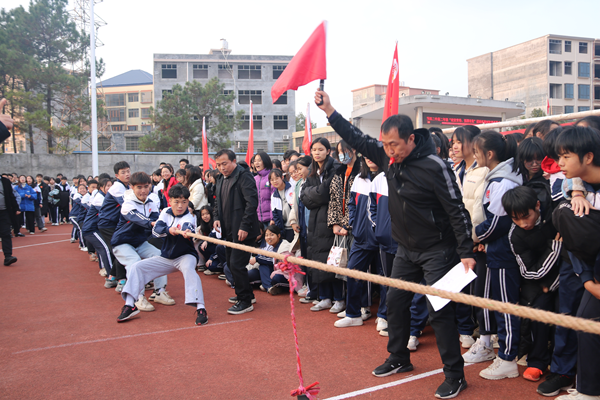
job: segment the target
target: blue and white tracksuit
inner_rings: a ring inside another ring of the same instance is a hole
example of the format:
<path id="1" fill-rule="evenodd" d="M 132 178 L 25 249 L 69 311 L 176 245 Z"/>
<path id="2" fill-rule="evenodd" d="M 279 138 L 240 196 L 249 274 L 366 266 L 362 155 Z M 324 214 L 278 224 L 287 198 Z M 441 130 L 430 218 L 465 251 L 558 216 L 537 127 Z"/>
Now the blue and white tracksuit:
<path id="1" fill-rule="evenodd" d="M 370 193 L 371 200 L 370 205 L 370 216 L 374 231 L 375 237 L 380 249 L 381 267 L 379 274 L 388 278 L 391 274 L 394 259 L 399 245 L 393 240 L 391 232 L 391 219 L 389 210 L 388 193 L 388 183 L 384 172 L 380 172 L 372 181 Z M 410 311 L 411 313 L 411 326 L 410 335 L 419 337 L 426 324 L 429 315 L 425 296 L 421 294 L 415 294 L 412 300 Z M 377 313 L 378 317 L 387 320 L 387 286 L 380 286 L 380 305 Z M 424 280 L 420 283 L 424 284 Z"/>
<path id="2" fill-rule="evenodd" d="M 83 236 L 81 233 L 81 228 L 79 218 L 83 208 L 82 201 L 83 196 L 77 192 L 72 195 L 71 199 L 72 201 L 72 207 L 69 215 L 69 219 L 73 226 L 71 236 L 71 240 L 78 240 L 81 247 L 86 247 L 83 240 Z"/>
<path id="3" fill-rule="evenodd" d="M 284 192 L 285 199 L 282 199 L 278 189 L 276 189 L 271 196 L 271 209 L 273 220 L 280 229 L 282 234 L 282 238 L 292 243 L 294 236 L 294 232 L 288 222 L 284 217 L 284 207 L 286 208 L 285 215 L 289 215 L 294 198 L 294 188 L 290 183 L 286 182 Z"/>
<path id="4" fill-rule="evenodd" d="M 520 270 L 510 245 L 508 234 L 512 225 L 512 221 L 502 206 L 502 196 L 509 190 L 522 185 L 522 177 L 512 171 L 514 159 L 510 158 L 496 166 L 485 178 L 486 187 L 483 199 L 483 204 L 486 220 L 477 226 L 475 230 L 480 242 L 486 245 L 487 264 L 490 275 L 491 299 L 518 304 L 520 293 Z M 497 356 L 507 361 L 512 361 L 518 356 L 518 347 L 520 336 L 520 318 L 512 315 L 495 312 L 500 348 Z"/>
<path id="5" fill-rule="evenodd" d="M 124 194 L 128 189 L 120 180 L 116 180 L 110 188 L 105 196 L 99 216 L 98 225 L 98 229 L 114 229 L 116 228 L 120 218 L 120 208 L 124 201 Z"/>
<path id="6" fill-rule="evenodd" d="M 98 255 L 100 268 L 104 268 L 107 274 L 110 275 L 113 267 L 112 259 L 109 246 L 100 233 L 98 227 L 98 223 L 99 215 L 105 196 L 104 192 L 98 190 L 96 194 L 91 198 L 88 211 L 82 225 L 82 233 L 86 241 L 92 245 Z"/>

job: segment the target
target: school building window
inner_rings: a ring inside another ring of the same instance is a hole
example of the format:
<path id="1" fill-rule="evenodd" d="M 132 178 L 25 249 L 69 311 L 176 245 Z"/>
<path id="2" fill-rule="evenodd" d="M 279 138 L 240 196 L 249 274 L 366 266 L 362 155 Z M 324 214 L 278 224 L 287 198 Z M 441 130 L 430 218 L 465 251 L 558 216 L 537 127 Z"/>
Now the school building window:
<path id="1" fill-rule="evenodd" d="M 129 109 L 128 112 L 128 117 L 131 118 L 138 118 L 139 116 L 139 109 L 135 108 L 137 109 Z"/>
<path id="2" fill-rule="evenodd" d="M 262 120 L 263 122 L 263 117 L 260 115 L 253 115 L 253 125 L 254 129 L 258 130 L 259 129 L 263 129 Z M 245 130 L 249 130 L 250 128 L 249 120 L 250 115 L 244 115 L 243 114 L 242 119 L 241 129 Z"/>
<path id="3" fill-rule="evenodd" d="M 243 152 L 243 153 L 247 152 L 248 146 L 248 141 L 236 141 L 235 151 L 238 152 Z"/>
<path id="4" fill-rule="evenodd" d="M 219 64 L 218 67 L 218 78 L 221 79 L 233 79 L 232 70 L 230 66 L 225 64 Z"/>
<path id="5" fill-rule="evenodd" d="M 564 74 L 567 75 L 572 75 L 572 62 L 568 61 L 565 61 L 564 66 Z"/>
<path id="6" fill-rule="evenodd" d="M 108 112 L 108 121 L 111 122 L 120 122 L 125 121 L 125 108 L 119 108 L 115 109 L 109 109 Z"/>
<path id="7" fill-rule="evenodd" d="M 557 61 L 550 61 L 549 64 L 549 75 L 552 76 L 562 76 L 562 63 Z"/>
<path id="8" fill-rule="evenodd" d="M 588 52 L 588 43 L 586 42 L 579 42 L 579 53 L 582 54 L 587 54 Z"/>
<path id="9" fill-rule="evenodd" d="M 193 78 L 196 79 L 207 79 L 208 77 L 208 65 L 206 64 L 193 64 Z"/>
<path id="10" fill-rule="evenodd" d="M 141 103 L 152 103 L 152 91 L 142 91 L 141 94 Z"/>
<path id="11" fill-rule="evenodd" d="M 112 131 L 123 131 L 124 129 L 124 125 L 112 125 L 111 128 Z"/>
<path id="12" fill-rule="evenodd" d="M 281 95 L 274 104 L 280 105 L 281 104 L 288 104 L 287 101 L 288 97 L 287 96 L 287 91 L 281 94 Z"/>
<path id="13" fill-rule="evenodd" d="M 578 77 L 582 77 L 589 78 L 590 76 L 590 63 L 584 62 L 579 62 L 578 65 Z"/>
<path id="14" fill-rule="evenodd" d="M 261 79 L 261 66 L 259 65 L 238 65 L 238 79 Z"/>
<path id="15" fill-rule="evenodd" d="M 139 102 L 139 93 L 128 93 L 128 103 L 135 102 Z"/>
<path id="16" fill-rule="evenodd" d="M 255 155 L 256 153 L 261 151 L 268 152 L 268 142 L 266 141 L 254 141 L 254 151 Z"/>
<path id="17" fill-rule="evenodd" d="M 286 66 L 280 65 L 277 65 L 273 66 L 273 79 L 278 79 L 284 70 L 285 70 Z"/>
<path id="18" fill-rule="evenodd" d="M 550 90 L 549 97 L 552 99 L 561 99 L 562 97 L 562 85 L 558 84 L 550 84 Z"/>
<path id="19" fill-rule="evenodd" d="M 562 41 L 561 40 L 549 39 L 549 53 L 552 54 L 561 54 Z"/>
<path id="20" fill-rule="evenodd" d="M 126 147 L 126 151 L 138 151 L 139 149 L 139 138 L 137 137 L 126 137 L 125 140 Z"/>
<path id="21" fill-rule="evenodd" d="M 571 52 L 571 41 L 565 41 L 565 50 L 566 54 L 567 52 Z"/>
<path id="22" fill-rule="evenodd" d="M 273 118 L 274 125 L 274 129 L 279 130 L 283 130 L 288 129 L 288 117 L 287 115 L 281 116 L 283 115 L 274 115 Z"/>
<path id="23" fill-rule="evenodd" d="M 145 132 L 151 132 L 152 130 L 152 125 L 148 124 L 144 125 L 142 125 L 142 131 Z"/>
<path id="24" fill-rule="evenodd" d="M 109 107 L 115 107 L 124 106 L 125 104 L 125 94 L 106 94 L 105 98 L 106 100 L 106 106 Z"/>
<path id="25" fill-rule="evenodd" d="M 131 125 L 127 126 L 127 131 L 138 131 L 138 126 L 136 125 Z"/>
<path id="26" fill-rule="evenodd" d="M 579 106 L 578 108 L 578 112 L 583 112 L 591 110 L 589 106 Z"/>
<path id="27" fill-rule="evenodd" d="M 110 138 L 102 136 L 98 136 L 98 151 L 107 151 L 109 150 L 111 146 L 111 142 Z"/>
<path id="28" fill-rule="evenodd" d="M 262 104 L 262 92 L 259 90 L 239 90 L 238 93 L 238 100 L 239 104 L 250 104 L 250 100 L 254 104 Z"/>
<path id="29" fill-rule="evenodd" d="M 141 117 L 142 119 L 146 119 L 150 118 L 150 112 L 149 108 L 142 108 L 141 111 Z"/>
<path id="30" fill-rule="evenodd" d="M 590 85 L 580 85 L 582 84 L 578 85 L 578 99 L 585 100 L 589 100 L 590 98 Z"/>
<path id="31" fill-rule="evenodd" d="M 568 114 L 570 113 L 574 113 L 574 106 L 565 106 L 565 113 Z"/>
<path id="32" fill-rule="evenodd" d="M 283 153 L 289 149 L 289 142 L 287 141 L 283 142 L 273 142 L 274 148 L 273 152 L 276 153 Z"/>
<path id="33" fill-rule="evenodd" d="M 177 65 L 175 64 L 162 64 L 161 69 L 162 75 L 161 75 L 163 79 L 176 79 L 177 77 Z"/>
<path id="34" fill-rule="evenodd" d="M 564 87 L 565 94 L 564 98 L 567 99 L 573 99 L 574 97 L 574 84 L 565 84 Z"/>

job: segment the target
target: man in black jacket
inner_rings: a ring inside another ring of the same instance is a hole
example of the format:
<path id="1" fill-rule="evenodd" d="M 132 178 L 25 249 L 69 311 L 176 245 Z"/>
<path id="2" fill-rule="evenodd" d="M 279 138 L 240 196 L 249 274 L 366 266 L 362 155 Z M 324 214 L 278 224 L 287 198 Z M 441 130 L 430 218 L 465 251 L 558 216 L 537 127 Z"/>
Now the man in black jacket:
<path id="1" fill-rule="evenodd" d="M 2 248 L 4 255 L 4 265 L 8 266 L 16 262 L 17 258 L 12 255 L 12 246 L 11 231 L 10 227 L 14 218 L 10 216 L 15 216 L 20 213 L 19 206 L 13 193 L 12 186 L 10 180 L 4 177 L 1 177 L 0 194 L 0 237 L 2 240 Z"/>
<path id="2" fill-rule="evenodd" d="M 389 188 L 389 206 L 392 228 L 392 237 L 399 244 L 394 262 L 391 277 L 417 283 L 425 278 L 427 284 L 432 285 L 441 278 L 461 260 L 466 268 L 474 269 L 475 264 L 471 234 L 472 226 L 453 172 L 437 155 L 430 133 L 425 129 L 414 130 L 412 122 L 408 116 L 396 115 L 389 117 L 382 125 L 382 142 L 364 134 L 341 116 L 332 106 L 328 95 L 322 91 L 316 91 L 315 101 L 327 115 L 330 125 L 348 144 L 376 164 L 385 172 Z M 467 387 L 463 369 L 464 363 L 461 354 L 453 302 L 435 312 L 428 301 L 430 322 L 436 335 L 437 344 L 444 366 L 445 380 L 435 393 L 437 398 L 452 398 Z M 413 370 L 407 346 L 410 334 L 410 307 L 414 293 L 391 288 L 387 293 L 389 342 L 388 347 L 389 356 L 385 363 L 375 369 L 372 374 L 379 377 Z"/>
<path id="3" fill-rule="evenodd" d="M 257 213 L 258 201 L 258 194 L 255 181 L 250 171 L 237 164 L 235 152 L 229 150 L 220 150 L 215 157 L 216 165 L 222 175 L 218 178 L 215 189 L 216 199 L 214 228 L 221 233 L 223 239 L 232 242 L 252 246 L 256 243 L 256 239 L 260 234 L 260 226 Z M 228 300 L 235 304 L 226 311 L 231 314 L 240 314 L 252 311 L 255 300 L 246 267 L 250 259 L 250 254 L 244 251 L 233 249 L 227 246 L 226 253 L 227 264 L 233 276 L 236 295 Z"/>

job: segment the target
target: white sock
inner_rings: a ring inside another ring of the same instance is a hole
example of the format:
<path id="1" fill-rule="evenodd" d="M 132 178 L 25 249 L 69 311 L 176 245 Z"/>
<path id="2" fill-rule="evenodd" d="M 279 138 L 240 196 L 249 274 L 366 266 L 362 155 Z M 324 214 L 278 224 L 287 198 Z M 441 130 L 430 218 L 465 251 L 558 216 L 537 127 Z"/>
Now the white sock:
<path id="1" fill-rule="evenodd" d="M 133 307 L 135 303 L 135 298 L 129 294 L 126 294 L 126 303 L 124 303 L 128 306 Z"/>
<path id="2" fill-rule="evenodd" d="M 158 295 L 164 291 L 166 290 L 163 288 L 159 288 L 155 290 L 155 293 Z"/>
<path id="3" fill-rule="evenodd" d="M 482 335 L 481 334 L 480 339 L 484 344 L 487 348 L 491 347 L 491 335 Z"/>
<path id="4" fill-rule="evenodd" d="M 205 307 L 205 305 L 201 303 L 197 303 L 197 309 L 204 309 Z"/>

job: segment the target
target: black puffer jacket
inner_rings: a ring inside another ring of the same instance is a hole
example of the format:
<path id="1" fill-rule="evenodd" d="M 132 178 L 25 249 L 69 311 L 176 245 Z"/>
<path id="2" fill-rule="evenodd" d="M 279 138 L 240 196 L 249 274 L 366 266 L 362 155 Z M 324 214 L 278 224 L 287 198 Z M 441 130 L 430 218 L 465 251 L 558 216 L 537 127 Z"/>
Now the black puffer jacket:
<path id="1" fill-rule="evenodd" d="M 329 118 L 330 125 L 348 144 L 376 164 L 385 173 L 389 188 L 389 206 L 392 228 L 392 238 L 410 251 L 421 252 L 439 251 L 455 245 L 460 258 L 473 258 L 473 243 L 471 237 L 472 228 L 470 216 L 463 203 L 461 193 L 456 182 L 456 177 L 448 165 L 436 155 L 436 150 L 430 133 L 425 129 L 414 130 L 416 147 L 401 163 L 389 165 L 390 160 L 383 148 L 382 142 L 364 134 L 335 111 Z"/>
<path id="2" fill-rule="evenodd" d="M 319 176 L 309 176 L 306 181 L 303 187 L 300 195 L 300 199 L 306 208 L 310 211 L 307 238 L 307 250 L 308 258 L 315 261 L 326 263 L 329 252 L 333 244 L 334 237 L 333 230 L 327 226 L 328 209 L 330 198 L 330 185 L 335 173 L 334 161 L 332 157 L 328 157 L 325 162 L 323 177 L 322 182 Z M 335 280 L 335 274 L 311 268 L 309 271 L 314 283 L 320 283 Z"/>

